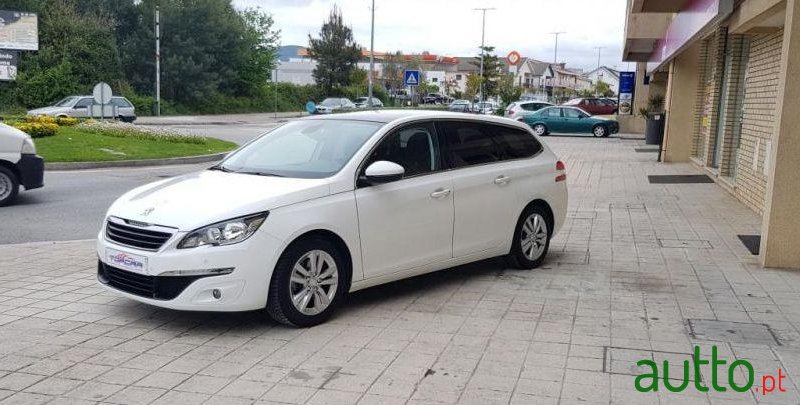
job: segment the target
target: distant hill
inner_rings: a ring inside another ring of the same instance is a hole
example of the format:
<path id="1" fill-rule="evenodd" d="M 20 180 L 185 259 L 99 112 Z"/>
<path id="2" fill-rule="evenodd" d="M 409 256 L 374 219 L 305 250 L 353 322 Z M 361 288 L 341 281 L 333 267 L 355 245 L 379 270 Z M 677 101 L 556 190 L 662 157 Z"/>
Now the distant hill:
<path id="1" fill-rule="evenodd" d="M 295 58 L 298 57 L 298 51 L 306 47 L 295 45 L 289 45 L 285 46 L 278 47 L 278 60 L 283 61 L 287 61 L 291 58 Z"/>

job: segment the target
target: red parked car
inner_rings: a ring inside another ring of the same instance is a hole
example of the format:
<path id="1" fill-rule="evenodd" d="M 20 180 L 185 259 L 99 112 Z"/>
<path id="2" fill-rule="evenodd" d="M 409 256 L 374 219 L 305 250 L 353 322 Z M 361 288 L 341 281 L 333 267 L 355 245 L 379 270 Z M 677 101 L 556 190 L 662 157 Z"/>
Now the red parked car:
<path id="1" fill-rule="evenodd" d="M 594 98 L 575 98 L 563 104 L 569 106 L 578 107 L 592 115 L 612 115 L 618 113 L 618 106 L 613 101 L 604 99 Z"/>

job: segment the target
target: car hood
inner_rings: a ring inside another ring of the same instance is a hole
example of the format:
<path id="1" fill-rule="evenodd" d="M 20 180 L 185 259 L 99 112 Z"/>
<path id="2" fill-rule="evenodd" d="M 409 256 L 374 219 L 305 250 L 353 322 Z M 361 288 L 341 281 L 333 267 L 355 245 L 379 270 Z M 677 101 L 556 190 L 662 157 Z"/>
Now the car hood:
<path id="1" fill-rule="evenodd" d="M 190 231 L 200 227 L 229 219 L 270 210 L 297 203 L 330 195 L 329 181 L 322 179 L 302 179 L 258 176 L 207 170 L 149 184 L 135 189 L 123 195 L 109 208 L 108 215 L 141 222 L 177 228 L 182 231 Z"/>
<path id="2" fill-rule="evenodd" d="M 51 113 L 64 111 L 64 110 L 68 108 L 63 107 L 59 107 L 47 106 L 49 107 L 44 107 L 36 109 L 31 110 L 26 113 L 29 115 L 40 115 L 51 114 Z"/>

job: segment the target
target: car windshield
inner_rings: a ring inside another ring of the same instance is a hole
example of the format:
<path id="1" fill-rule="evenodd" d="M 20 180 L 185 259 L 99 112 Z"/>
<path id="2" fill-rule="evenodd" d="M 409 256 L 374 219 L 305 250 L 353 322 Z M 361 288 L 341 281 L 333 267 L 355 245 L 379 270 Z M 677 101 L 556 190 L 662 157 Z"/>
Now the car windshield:
<path id="1" fill-rule="evenodd" d="M 71 105 L 71 104 L 78 98 L 73 96 L 71 97 L 67 97 L 59 101 L 52 106 L 61 107 L 66 107 Z"/>
<path id="2" fill-rule="evenodd" d="M 329 107 L 333 106 L 337 106 L 341 104 L 341 103 L 340 99 L 334 98 L 327 98 L 329 99 L 325 99 L 321 104 L 321 105 Z"/>
<path id="3" fill-rule="evenodd" d="M 366 97 L 360 97 L 355 100 L 356 103 L 366 103 L 368 100 L 368 98 Z"/>
<path id="4" fill-rule="evenodd" d="M 288 123 L 263 136 L 236 152 L 215 168 L 219 170 L 257 175 L 300 178 L 325 178 L 335 174 L 342 169 L 360 147 L 384 124 L 373 122 L 349 120 L 301 120 Z"/>

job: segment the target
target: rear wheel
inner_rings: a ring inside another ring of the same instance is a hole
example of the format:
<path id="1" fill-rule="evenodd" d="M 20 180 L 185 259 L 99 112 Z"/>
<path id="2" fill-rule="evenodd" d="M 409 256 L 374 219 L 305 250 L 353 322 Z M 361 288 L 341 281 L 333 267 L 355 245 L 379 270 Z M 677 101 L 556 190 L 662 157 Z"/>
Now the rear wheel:
<path id="1" fill-rule="evenodd" d="M 325 322 L 332 314 L 347 294 L 350 280 L 347 262 L 334 244 L 323 237 L 310 237 L 293 243 L 281 256 L 276 266 L 272 277 L 266 310 L 274 320 L 287 325 L 297 327 L 309 327 Z"/>
<path id="2" fill-rule="evenodd" d="M 531 269 L 539 267 L 546 257 L 549 247 L 552 231 L 550 230 L 549 213 L 545 209 L 540 206 L 534 205 L 526 209 L 520 217 L 515 231 L 511 249 L 509 253 L 506 257 L 508 264 L 517 269 Z"/>
<path id="3" fill-rule="evenodd" d="M 19 185 L 19 180 L 15 174 L 8 168 L 0 166 L 0 207 L 10 205 L 14 202 L 18 193 Z"/>
<path id="4" fill-rule="evenodd" d="M 548 130 L 546 126 L 543 124 L 537 124 L 533 126 L 533 130 L 536 135 L 540 136 L 544 136 L 548 134 Z"/>
<path id="5" fill-rule="evenodd" d="M 604 125 L 596 125 L 593 129 L 592 131 L 594 136 L 597 137 L 606 137 L 609 135 L 608 130 Z"/>

